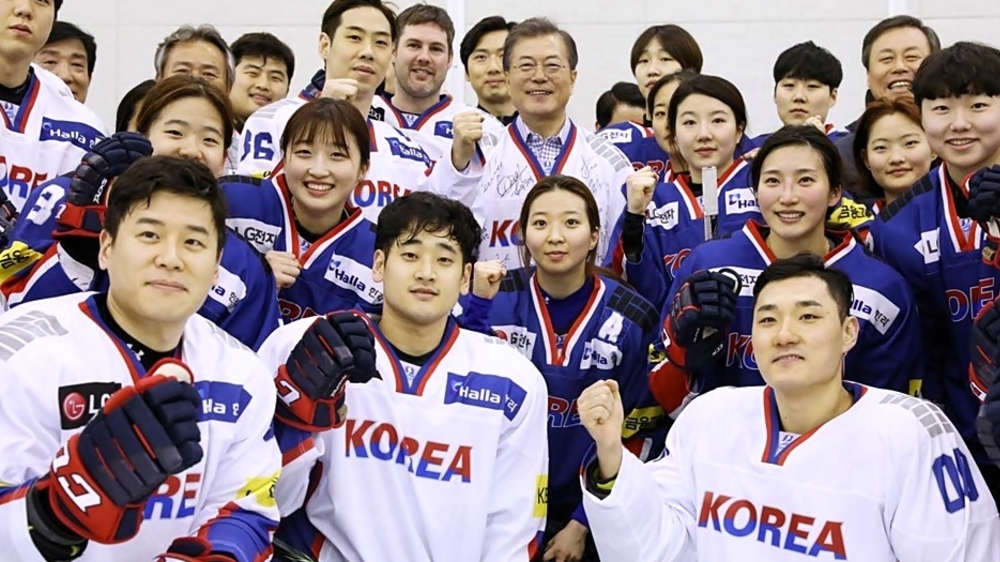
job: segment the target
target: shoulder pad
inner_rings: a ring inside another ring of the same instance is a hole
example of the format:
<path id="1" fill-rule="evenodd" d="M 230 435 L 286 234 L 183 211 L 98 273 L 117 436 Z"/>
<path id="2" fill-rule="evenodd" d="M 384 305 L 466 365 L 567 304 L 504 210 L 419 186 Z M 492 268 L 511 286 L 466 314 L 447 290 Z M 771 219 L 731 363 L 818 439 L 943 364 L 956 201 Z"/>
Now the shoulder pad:
<path id="1" fill-rule="evenodd" d="M 631 163 L 614 143 L 597 134 L 578 128 L 578 132 L 589 145 L 596 155 L 607 161 L 617 173 L 625 168 L 632 169 Z"/>
<path id="2" fill-rule="evenodd" d="M 932 438 L 944 433 L 958 434 L 956 428 L 938 406 L 928 401 L 899 393 L 891 393 L 882 398 L 879 404 L 897 406 L 911 413 L 919 422 Z"/>
<path id="3" fill-rule="evenodd" d="M 638 326 L 644 331 L 653 331 L 659 323 L 659 312 L 646 299 L 633 291 L 621 285 L 617 285 L 614 290 L 608 302 L 608 308 L 619 312 L 627 319 Z"/>
<path id="4" fill-rule="evenodd" d="M 883 222 L 887 222 L 901 211 L 901 209 L 905 206 L 917 196 L 934 190 L 935 186 L 931 180 L 929 174 L 923 177 L 909 190 L 895 200 L 879 213 L 879 217 Z"/>

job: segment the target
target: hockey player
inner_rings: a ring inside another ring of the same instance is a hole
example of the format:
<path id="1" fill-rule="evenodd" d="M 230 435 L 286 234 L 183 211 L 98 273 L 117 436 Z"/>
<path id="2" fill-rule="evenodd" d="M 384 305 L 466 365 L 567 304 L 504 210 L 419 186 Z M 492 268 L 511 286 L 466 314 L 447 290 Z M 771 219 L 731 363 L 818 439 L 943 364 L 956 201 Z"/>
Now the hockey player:
<path id="1" fill-rule="evenodd" d="M 629 122 L 642 123 L 645 119 L 645 100 L 635 83 L 621 81 L 616 83 L 598 98 L 595 108 L 595 122 L 594 131 L 598 132 L 612 123 Z"/>
<path id="2" fill-rule="evenodd" d="M 815 126 L 828 135 L 833 143 L 847 133 L 827 122 L 828 113 L 836 104 L 839 87 L 843 77 L 841 62 L 826 49 L 810 41 L 794 45 L 781 53 L 776 60 L 773 70 L 774 86 L 774 100 L 779 118 L 783 125 L 794 125 L 809 124 Z M 754 146 L 760 147 L 770 134 L 763 134 L 753 139 Z"/>
<path id="3" fill-rule="evenodd" d="M 569 176 L 551 176 L 543 179 L 528 193 L 518 222 L 522 225 L 523 261 L 536 266 L 505 272 L 497 261 L 476 263 L 473 294 L 462 315 L 467 327 L 501 337 L 531 361 L 545 377 L 549 394 L 549 506 L 542 560 L 570 561 L 597 560 L 581 503 L 578 468 L 591 442 L 576 418 L 576 401 L 583 389 L 608 376 L 619 382 L 628 412 L 621 434 L 631 450 L 645 459 L 655 446 L 644 441 L 663 418 L 649 391 L 647 351 L 658 335 L 658 311 L 634 291 L 594 271 L 600 216 L 592 194 L 584 183 Z"/>
<path id="4" fill-rule="evenodd" d="M 2 125 L 0 129 L 0 185 L 18 210 L 22 209 L 30 190 L 58 175 L 74 170 L 81 158 L 107 130 L 93 112 L 74 99 L 72 92 L 57 76 L 31 63 L 34 55 L 45 43 L 62 0 L 39 2 L 15 1 L 0 5 L 0 102 Z"/>
<path id="5" fill-rule="evenodd" d="M 369 115 L 375 90 L 384 77 L 392 55 L 392 46 L 396 40 L 395 13 L 380 0 L 334 0 L 324 14 L 319 50 L 327 66 L 298 97 L 279 101 L 255 112 L 245 123 L 238 174 L 260 177 L 270 175 L 281 159 L 279 143 L 291 114 L 308 100 L 321 96 L 350 101 L 363 115 Z M 467 112 L 455 116 L 452 121 L 453 138 L 449 157 L 434 163 L 421 146 L 393 127 L 379 120 L 369 119 L 372 163 L 365 179 L 356 186 L 350 204 L 360 209 L 367 220 L 376 222 L 381 209 L 393 199 L 411 191 L 422 190 L 469 202 L 476 195 L 475 188 L 482 172 L 481 159 L 476 153 L 483 130 L 483 116 L 478 112 Z"/>
<path id="6" fill-rule="evenodd" d="M 584 503 L 602 559 L 681 562 L 696 559 L 783 562 L 806 558 L 892 562 L 977 562 L 995 559 L 1000 539 L 997 508 L 955 427 L 934 404 L 894 392 L 844 381 L 854 378 L 842 358 L 859 341 L 861 326 L 851 311 L 852 281 L 814 256 L 802 255 L 774 262 L 759 276 L 753 291 L 753 342 L 767 387 L 719 389 L 693 401 L 670 431 L 664 456 L 646 466 L 623 452 L 617 434 L 624 415 L 617 383 L 603 380 L 585 391 L 579 401 L 580 420 L 596 441 L 596 459 L 583 467 Z M 718 418 L 723 415 L 730 422 L 720 429 Z"/>
<path id="7" fill-rule="evenodd" d="M 511 124 L 517 113 L 512 103 L 503 67 L 503 58 L 505 39 L 516 23 L 497 15 L 484 18 L 471 27 L 464 35 L 460 47 L 460 55 L 466 74 L 466 78 L 477 97 L 477 108 L 492 115 L 505 126 Z"/>
<path id="8" fill-rule="evenodd" d="M 965 178 L 982 168 L 1000 163 L 1000 50 L 977 44 L 960 42 L 927 57 L 914 78 L 913 93 L 931 149 L 943 161 L 906 193 L 881 212 L 871 229 L 875 253 L 901 273 L 910 285 L 917 302 L 924 329 L 923 347 L 928 357 L 928 373 L 936 377 L 925 381 L 925 397 L 941 404 L 971 449 L 995 497 L 1000 497 L 1000 470 L 991 464 L 977 441 L 975 419 L 980 406 L 968 382 L 970 329 L 977 313 L 997 295 L 998 271 L 980 261 L 985 234 L 972 215 Z"/>
<path id="9" fill-rule="evenodd" d="M 28 201 L 29 209 L 16 224 L 10 247 L 0 253 L 0 264 L 9 265 L 1 271 L 0 291 L 12 306 L 31 301 L 80 291 L 99 290 L 107 284 L 107 277 L 98 268 L 96 239 L 102 227 L 105 210 L 103 199 L 108 197 L 110 182 L 137 159 L 150 154 L 181 156 L 206 164 L 214 172 L 222 169 L 224 161 L 230 112 L 225 95 L 202 79 L 183 75 L 159 81 L 139 115 L 139 131 L 149 137 L 150 141 L 132 133 L 99 142 L 74 174 L 63 175 L 33 191 Z M 251 348 L 256 349 L 279 322 L 275 280 L 259 254 L 236 233 L 230 232 L 227 236 L 218 278 L 199 312 Z"/>
<path id="10" fill-rule="evenodd" d="M 0 492 L 1 530 L 7 558 L 26 562 L 64 560 L 170 560 L 192 562 L 247 562 L 267 559 L 278 514 L 272 490 L 282 462 L 271 428 L 275 405 L 273 382 L 255 354 L 194 313 L 205 299 L 216 275 L 225 234 L 225 204 L 212 173 L 200 163 L 172 157 L 147 157 L 122 174 L 108 201 L 106 228 L 100 236 L 100 261 L 111 277 L 107 292 L 77 294 L 31 303 L 0 317 L 3 391 L 0 402 L 0 480 L 9 484 Z"/>
<path id="11" fill-rule="evenodd" d="M 449 315 L 460 294 L 467 291 L 481 230 L 468 209 L 458 202 L 421 192 L 394 200 L 383 212 L 376 232 L 375 278 L 387 288 L 381 316 L 361 316 L 367 326 L 348 323 L 340 313 L 330 318 L 351 341 L 357 331 L 374 333 L 376 373 L 363 373 L 360 364 L 351 378 L 370 381 L 350 384 L 345 401 L 348 416 L 339 427 L 316 433 L 296 447 L 283 447 L 287 461 L 276 493 L 284 519 L 278 535 L 288 543 L 322 562 L 353 560 L 405 560 L 413 562 L 529 561 L 536 553 L 537 535 L 543 528 L 547 475 L 546 386 L 536 367 L 499 339 L 460 329 Z M 261 356 L 277 375 L 282 402 L 298 413 L 316 411 L 306 392 L 291 393 L 296 362 L 290 357 L 296 346 L 337 345 L 325 337 L 315 344 L 309 331 L 316 318 L 300 320 L 279 328 L 261 348 Z M 376 531 L 368 522 L 376 521 L 392 530 L 391 540 Z"/>
<path id="12" fill-rule="evenodd" d="M 506 38 L 504 62 L 512 100 L 519 114 L 490 154 L 472 207 L 477 219 L 485 230 L 480 252 L 482 260 L 498 259 L 511 270 L 518 264 L 520 247 L 518 218 L 526 193 L 542 178 L 549 175 L 569 175 L 580 179 L 591 189 L 598 203 L 602 224 L 614 224 L 624 208 L 625 200 L 622 191 L 626 176 L 632 169 L 625 157 L 611 144 L 578 126 L 568 117 L 566 109 L 577 75 L 578 52 L 572 36 L 547 19 L 532 18 L 517 25 Z M 603 260 L 608 248 L 609 232 L 601 232 L 597 250 L 599 260 Z"/>
<path id="13" fill-rule="evenodd" d="M 857 344 L 846 357 L 846 371 L 854 382 L 902 392 L 917 392 L 923 369 L 923 352 L 920 341 L 920 326 L 912 293 L 901 275 L 870 255 L 849 231 L 827 230 L 824 218 L 828 208 L 837 205 L 840 193 L 840 156 L 826 136 L 812 126 L 788 126 L 771 135 L 753 162 L 752 175 L 765 223 L 750 221 L 730 237 L 700 245 L 687 256 L 674 277 L 665 312 L 664 337 L 669 361 L 659 364 L 651 376 L 651 386 L 667 413 L 683 405 L 684 373 L 690 378 L 690 390 L 699 394 L 721 386 L 751 386 L 761 384 L 760 360 L 752 346 L 752 293 L 756 279 L 771 262 L 806 251 L 822 257 L 824 262 L 845 272 L 854 284 L 850 313 L 859 319 L 860 330 Z M 740 281 L 724 286 L 701 282 L 719 270 L 730 270 Z M 721 306 L 690 309 L 686 300 L 692 291 L 702 304 L 718 298 Z"/>
<path id="14" fill-rule="evenodd" d="M 641 93 L 648 105 L 654 85 L 663 78 L 681 71 L 701 73 L 703 58 L 698 42 L 684 29 L 674 24 L 652 26 L 643 31 L 633 44 L 630 57 L 631 68 Z M 647 125 L 653 121 L 652 111 L 648 111 L 646 120 L 613 123 L 599 132 L 599 136 L 615 144 L 631 162 L 636 171 L 648 165 L 658 172 L 664 170 L 668 160 L 666 149 L 658 142 L 654 133 Z"/>
<path id="15" fill-rule="evenodd" d="M 393 59 L 396 83 L 395 94 L 374 97 L 373 106 L 384 109 L 384 121 L 405 133 L 425 150 L 433 161 L 447 157 L 451 148 L 453 136 L 453 120 L 456 115 L 473 111 L 481 112 L 483 136 L 479 145 L 486 151 L 493 147 L 504 132 L 504 126 L 489 114 L 462 104 L 441 91 L 453 59 L 454 25 L 445 8 L 419 2 L 400 13 L 396 22 L 397 36 Z"/>
<path id="16" fill-rule="evenodd" d="M 280 147 L 284 158 L 277 174 L 264 181 L 234 175 L 220 180 L 229 205 L 228 225 L 252 243 L 266 258 L 277 279 L 282 317 L 287 321 L 362 305 L 367 309 L 382 303 L 382 285 L 373 280 L 372 257 L 375 246 L 374 225 L 347 201 L 354 187 L 365 175 L 370 161 L 368 128 L 364 118 L 350 102 L 320 98 L 304 104 L 293 113 L 284 130 Z"/>

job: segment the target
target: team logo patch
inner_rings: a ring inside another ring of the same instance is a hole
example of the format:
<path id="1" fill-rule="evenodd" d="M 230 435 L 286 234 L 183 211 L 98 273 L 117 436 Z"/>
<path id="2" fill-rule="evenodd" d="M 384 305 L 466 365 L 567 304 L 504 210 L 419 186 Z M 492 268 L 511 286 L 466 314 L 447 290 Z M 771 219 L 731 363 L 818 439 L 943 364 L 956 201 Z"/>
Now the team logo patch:
<path id="1" fill-rule="evenodd" d="M 448 373 L 447 386 L 444 400 L 444 404 L 461 403 L 473 406 L 502 411 L 509 420 L 514 420 L 526 398 L 526 391 L 510 379 L 498 376 L 471 372 L 466 375 L 461 375 L 453 373 Z"/>
<path id="2" fill-rule="evenodd" d="M 398 157 L 421 162 L 430 167 L 431 163 L 430 159 L 421 147 L 406 144 L 398 138 L 388 137 L 386 140 L 392 154 Z"/>
<path id="3" fill-rule="evenodd" d="M 436 136 L 448 138 L 453 138 L 453 123 L 450 121 L 440 121 L 435 124 L 434 135 Z"/>
<path id="4" fill-rule="evenodd" d="M 236 423 L 252 400 L 252 396 L 241 386 L 236 384 L 214 381 L 196 381 L 193 385 L 202 399 L 202 411 L 199 417 L 199 421 L 217 421 L 231 423 Z"/>
<path id="5" fill-rule="evenodd" d="M 86 151 L 90 151 L 99 139 L 103 136 L 98 130 L 83 123 L 54 120 L 43 117 L 39 141 L 55 141 L 68 142 Z"/>
<path id="6" fill-rule="evenodd" d="M 71 430 L 83 427 L 97 414 L 111 395 L 123 386 L 119 383 L 89 383 L 58 388 L 58 398 L 60 406 L 61 429 L 66 430 Z"/>

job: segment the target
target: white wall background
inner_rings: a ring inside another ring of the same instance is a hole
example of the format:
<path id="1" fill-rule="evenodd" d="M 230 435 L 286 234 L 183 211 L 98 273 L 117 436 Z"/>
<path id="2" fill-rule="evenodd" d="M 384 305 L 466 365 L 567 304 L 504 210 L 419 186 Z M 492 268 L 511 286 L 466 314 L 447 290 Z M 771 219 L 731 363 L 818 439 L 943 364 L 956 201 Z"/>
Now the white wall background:
<path id="1" fill-rule="evenodd" d="M 570 107 L 571 118 L 592 127 L 596 98 L 615 81 L 633 79 L 627 62 L 632 42 L 643 29 L 655 23 L 676 23 L 688 29 L 701 45 L 705 61 L 703 72 L 722 76 L 736 83 L 747 100 L 752 133 L 772 131 L 778 123 L 771 97 L 773 86 L 771 70 L 778 53 L 797 42 L 812 40 L 834 53 L 842 62 L 845 74 L 838 103 L 831 115 L 831 121 L 843 126 L 862 112 L 866 78 L 860 59 L 862 37 L 875 22 L 891 14 L 906 13 L 919 17 L 936 30 L 945 46 L 959 40 L 980 41 L 1000 46 L 1000 1 L 994 0 L 430 0 L 435 4 L 452 8 L 459 35 L 482 17 L 498 13 L 516 21 L 533 16 L 548 16 L 573 34 L 580 52 L 579 76 Z M 112 128 L 118 99 L 138 82 L 153 76 L 153 55 L 160 40 L 181 24 L 213 23 L 229 42 L 249 31 L 269 31 L 290 45 L 297 56 L 292 88 L 296 93 L 322 63 L 316 51 L 319 23 L 328 0 L 67 0 L 60 12 L 60 18 L 74 23 L 95 35 L 98 45 L 98 59 L 88 103 Z M 463 82 L 456 48 L 456 63 L 450 79 L 453 92 Z M 464 85 L 464 101 L 474 103 L 475 95 Z M 412 4 L 415 0 L 396 0 L 400 10 Z"/>

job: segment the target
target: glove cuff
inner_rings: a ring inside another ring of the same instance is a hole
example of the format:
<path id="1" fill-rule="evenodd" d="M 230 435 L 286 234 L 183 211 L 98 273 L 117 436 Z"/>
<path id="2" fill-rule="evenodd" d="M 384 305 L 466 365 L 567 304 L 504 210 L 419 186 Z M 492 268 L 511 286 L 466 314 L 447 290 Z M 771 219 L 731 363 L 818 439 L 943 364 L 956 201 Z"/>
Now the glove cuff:
<path id="1" fill-rule="evenodd" d="M 82 237 L 97 238 L 104 226 L 106 210 L 105 205 L 94 205 L 80 206 L 67 203 L 62 208 L 56 219 L 57 228 L 53 233 L 53 238 L 58 239 L 68 237 Z"/>
<path id="2" fill-rule="evenodd" d="M 987 234 L 984 240 L 983 246 L 981 254 L 983 263 L 1000 270 L 1000 238 Z"/>

